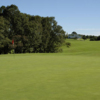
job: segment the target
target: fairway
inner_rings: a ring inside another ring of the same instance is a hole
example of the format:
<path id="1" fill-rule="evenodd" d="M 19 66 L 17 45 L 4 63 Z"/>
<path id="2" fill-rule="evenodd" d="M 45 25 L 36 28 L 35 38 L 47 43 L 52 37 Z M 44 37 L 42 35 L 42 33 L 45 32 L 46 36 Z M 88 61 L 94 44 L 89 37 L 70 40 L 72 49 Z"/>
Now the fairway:
<path id="1" fill-rule="evenodd" d="M 25 54 L 21 54 L 9 55 L 11 54 L 5 55 L 0 55 L 0 100 L 100 100 L 100 49 L 100 42 L 91 42 L 87 40 L 87 41 L 68 40 L 66 40 L 71 42 L 71 47 L 69 48 L 63 46 L 63 53 L 49 53 L 41 54 L 43 53 Z"/>

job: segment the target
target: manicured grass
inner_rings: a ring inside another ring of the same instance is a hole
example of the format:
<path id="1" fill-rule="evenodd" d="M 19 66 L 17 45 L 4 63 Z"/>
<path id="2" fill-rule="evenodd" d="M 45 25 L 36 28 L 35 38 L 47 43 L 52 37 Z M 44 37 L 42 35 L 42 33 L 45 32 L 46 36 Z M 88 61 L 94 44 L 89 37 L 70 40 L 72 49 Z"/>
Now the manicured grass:
<path id="1" fill-rule="evenodd" d="M 25 54 L 5 55 L 0 55 L 0 100 L 99 100 L 100 98 L 100 63 L 99 50 L 100 48 L 98 47 L 100 43 L 100 42 L 81 41 L 71 40 L 66 40 L 71 42 L 72 46 L 69 48 L 63 46 L 64 52 L 62 53 L 58 53 L 38 54 L 40 53 L 34 54 Z M 94 45 L 95 47 L 91 46 Z"/>
<path id="2" fill-rule="evenodd" d="M 68 48 L 65 46 L 63 46 L 63 53 L 73 55 L 86 55 L 93 56 L 91 55 L 96 56 L 100 56 L 100 41 L 91 41 L 87 40 L 83 41 L 70 39 L 67 39 L 66 42 L 70 42 L 71 43 L 71 47 L 69 48 Z"/>

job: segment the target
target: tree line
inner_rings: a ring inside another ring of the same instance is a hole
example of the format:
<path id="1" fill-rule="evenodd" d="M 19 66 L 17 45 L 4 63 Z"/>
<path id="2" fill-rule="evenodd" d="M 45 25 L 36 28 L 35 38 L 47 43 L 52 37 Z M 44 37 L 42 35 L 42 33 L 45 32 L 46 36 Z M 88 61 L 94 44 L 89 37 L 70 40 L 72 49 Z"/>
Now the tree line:
<path id="1" fill-rule="evenodd" d="M 89 39 L 91 40 L 89 41 L 100 41 L 100 36 L 88 35 L 82 35 L 82 37 L 84 40 Z"/>
<path id="2" fill-rule="evenodd" d="M 12 5 L 5 7 L 6 6 L 1 6 L 0 9 L 0 54 L 5 54 L 9 53 L 14 49 L 15 49 L 15 53 L 36 53 L 38 52 L 43 53 L 47 53 L 51 52 L 51 53 L 60 51 L 59 50 L 59 48 L 64 41 L 65 36 L 65 32 L 61 26 L 57 24 L 57 22 L 54 17 L 45 17 L 30 15 L 25 13 L 21 13 L 16 5 Z M 14 40 L 14 46 L 11 44 L 12 40 Z"/>

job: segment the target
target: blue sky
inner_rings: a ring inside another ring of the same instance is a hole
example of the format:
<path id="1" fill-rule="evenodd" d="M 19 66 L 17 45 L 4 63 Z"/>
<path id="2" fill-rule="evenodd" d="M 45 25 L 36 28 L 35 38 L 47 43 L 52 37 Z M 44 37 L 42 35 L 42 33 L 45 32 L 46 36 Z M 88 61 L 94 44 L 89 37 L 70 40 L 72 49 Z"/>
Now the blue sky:
<path id="1" fill-rule="evenodd" d="M 100 0 L 0 0 L 0 6 L 4 5 L 5 6 L 9 5 L 14 4 L 18 7 L 21 12 L 26 13 L 32 15 L 37 15 L 46 17 L 47 16 L 54 16 L 56 21 L 57 21 L 59 25 L 61 25 L 66 32 L 67 33 L 69 34 L 75 31 L 79 34 L 92 35 L 100 35 Z"/>

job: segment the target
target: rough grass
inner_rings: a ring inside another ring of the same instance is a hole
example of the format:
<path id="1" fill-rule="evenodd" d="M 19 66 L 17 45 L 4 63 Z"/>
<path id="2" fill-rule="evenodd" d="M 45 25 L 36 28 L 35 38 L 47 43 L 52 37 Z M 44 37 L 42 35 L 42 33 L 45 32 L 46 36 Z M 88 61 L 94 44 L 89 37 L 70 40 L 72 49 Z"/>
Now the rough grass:
<path id="1" fill-rule="evenodd" d="M 69 48 L 63 46 L 64 51 L 63 53 L 59 53 L 39 54 L 26 54 L 6 55 L 0 55 L 0 100 L 99 100 L 100 98 L 100 63 L 100 56 L 99 58 L 100 53 L 99 49 L 100 42 L 96 42 L 71 40 L 66 40 L 71 42 L 72 46 Z"/>

